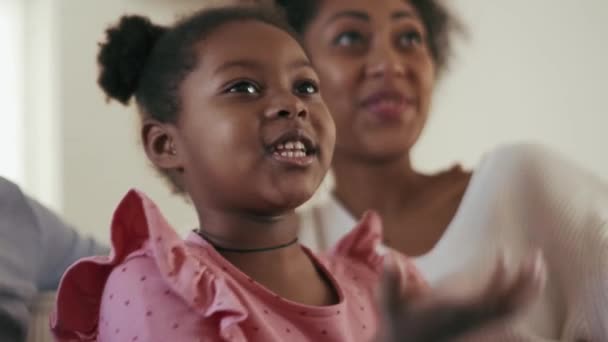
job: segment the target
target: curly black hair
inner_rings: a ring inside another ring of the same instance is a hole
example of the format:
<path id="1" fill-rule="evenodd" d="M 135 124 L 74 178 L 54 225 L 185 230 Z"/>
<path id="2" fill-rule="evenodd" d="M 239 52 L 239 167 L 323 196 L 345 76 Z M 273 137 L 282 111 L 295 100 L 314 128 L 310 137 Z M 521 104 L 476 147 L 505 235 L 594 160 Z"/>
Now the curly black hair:
<path id="1" fill-rule="evenodd" d="M 418 11 L 428 33 L 428 43 L 437 71 L 438 76 L 447 68 L 452 54 L 453 46 L 452 37 L 454 33 L 465 33 L 464 27 L 454 14 L 442 3 L 442 0 L 408 0 Z M 276 4 L 283 9 L 288 22 L 298 34 L 303 35 L 311 21 L 314 20 L 318 12 L 322 0 L 276 0 Z"/>
<path id="2" fill-rule="evenodd" d="M 179 91 L 181 84 L 189 73 L 196 68 L 198 62 L 197 45 L 219 27 L 225 24 L 237 21 L 259 21 L 273 26 L 290 34 L 295 38 L 296 34 L 275 7 L 256 5 L 251 6 L 229 6 L 202 10 L 177 22 L 172 26 L 166 27 L 153 24 L 148 18 L 135 15 L 123 16 L 117 25 L 111 27 L 106 30 L 106 41 L 101 43 L 97 61 L 100 68 L 98 83 L 108 97 L 127 105 L 134 95 L 143 119 L 150 118 L 166 123 L 175 123 L 181 110 Z M 160 170 L 171 182 L 176 192 L 184 192 L 169 171 Z"/>
<path id="3" fill-rule="evenodd" d="M 196 67 L 198 59 L 195 48 L 198 43 L 222 25 L 230 22 L 254 20 L 269 24 L 294 35 L 290 27 L 276 10 L 268 6 L 228 6 L 202 10 L 179 21 L 171 27 L 165 27 L 153 24 L 148 18 L 136 15 L 123 16 L 118 24 L 106 30 L 106 41 L 100 44 L 98 59 L 100 70 L 98 83 L 110 100 L 114 99 L 127 105 L 133 95 L 144 114 L 161 122 L 173 122 L 180 111 L 180 103 L 178 93 L 179 88 L 186 75 Z"/>

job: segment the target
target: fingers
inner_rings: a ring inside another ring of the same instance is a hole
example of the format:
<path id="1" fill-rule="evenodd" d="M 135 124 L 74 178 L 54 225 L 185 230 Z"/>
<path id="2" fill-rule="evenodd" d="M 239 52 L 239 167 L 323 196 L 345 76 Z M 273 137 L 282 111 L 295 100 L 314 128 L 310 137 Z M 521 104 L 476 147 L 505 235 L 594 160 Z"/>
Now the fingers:
<path id="1" fill-rule="evenodd" d="M 409 317 L 411 321 L 416 321 L 419 328 L 424 330 L 416 329 L 420 341 L 427 340 L 454 338 L 485 329 L 491 325 L 512 317 L 516 313 L 524 309 L 539 296 L 543 289 L 546 275 L 545 265 L 541 253 L 537 252 L 523 263 L 513 277 L 508 277 L 504 258 L 500 257 L 486 287 L 476 295 L 445 296 L 440 293 L 436 293 L 430 297 L 424 306 L 419 306 L 415 302 L 410 308 Z"/>
<path id="2" fill-rule="evenodd" d="M 525 308 L 535 300 L 543 291 L 546 279 L 546 267 L 542 254 L 538 250 L 526 260 L 516 275 L 508 291 L 505 295 L 506 300 L 504 309 L 510 314 Z"/>
<path id="3" fill-rule="evenodd" d="M 510 317 L 527 306 L 539 296 L 544 286 L 546 270 L 542 255 L 538 251 L 522 264 L 513 276 L 509 278 L 504 258 L 499 258 L 486 286 L 474 292 L 449 294 L 448 291 L 436 290 L 425 293 L 420 292 L 421 287 L 414 278 L 401 276 L 409 274 L 406 267 L 395 262 L 400 258 L 387 257 L 380 301 L 380 305 L 386 327 L 385 334 L 392 337 L 394 341 L 408 340 L 419 341 L 434 341 L 454 338 L 480 331 L 492 324 Z"/>
<path id="4" fill-rule="evenodd" d="M 504 254 L 499 252 L 495 267 L 495 268 L 489 281 L 485 291 L 485 295 L 491 294 L 492 292 L 497 291 L 502 292 L 506 290 L 507 269 Z"/>
<path id="5" fill-rule="evenodd" d="M 428 286 L 417 271 L 414 265 L 395 252 L 392 252 L 384 257 L 384 271 L 381 292 L 384 297 L 382 300 L 387 303 L 399 303 L 400 306 L 404 303 L 408 303 L 421 296 L 428 290 Z"/>
<path id="6" fill-rule="evenodd" d="M 479 297 L 475 298 L 470 303 L 471 313 L 472 317 L 478 317 L 479 320 L 489 323 L 495 321 L 509 318 L 529 306 L 541 293 L 544 287 L 546 275 L 546 269 L 541 252 L 536 252 L 526 259 L 515 273 L 513 277 L 508 277 L 506 268 L 503 257 L 499 257 L 494 271 L 486 288 Z"/>
<path id="7" fill-rule="evenodd" d="M 396 316 L 404 303 L 402 293 L 402 289 L 407 286 L 407 279 L 401 277 L 401 272 L 395 258 L 389 254 L 384 259 L 384 269 L 380 292 L 380 307 L 382 308 L 382 312 L 385 312 L 388 317 L 392 317 Z"/>
<path id="8" fill-rule="evenodd" d="M 508 294 L 514 290 L 512 287 L 512 281 L 509 280 L 504 253 L 500 252 L 498 255 L 495 267 L 486 286 L 478 297 L 473 296 L 471 303 L 473 306 L 477 306 L 477 310 L 479 311 L 481 316 L 485 316 L 488 320 L 492 316 L 503 317 L 506 313 L 505 305 L 506 306 Z"/>
<path id="9" fill-rule="evenodd" d="M 425 295 L 430 289 L 429 285 L 424 279 L 412 262 L 401 260 L 406 264 L 402 267 L 404 271 L 403 276 L 405 278 L 402 282 L 402 290 L 404 299 L 410 302 Z"/>

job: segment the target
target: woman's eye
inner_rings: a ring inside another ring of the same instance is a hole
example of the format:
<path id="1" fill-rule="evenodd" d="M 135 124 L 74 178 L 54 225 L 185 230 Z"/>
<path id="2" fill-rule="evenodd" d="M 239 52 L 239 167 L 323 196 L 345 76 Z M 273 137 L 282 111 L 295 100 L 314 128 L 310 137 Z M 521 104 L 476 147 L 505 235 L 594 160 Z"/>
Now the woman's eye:
<path id="1" fill-rule="evenodd" d="M 334 41 L 334 44 L 338 46 L 342 46 L 346 47 L 351 46 L 358 44 L 360 44 L 364 41 L 364 37 L 360 33 L 353 31 L 349 32 L 345 32 L 337 36 Z"/>
<path id="2" fill-rule="evenodd" d="M 251 82 L 243 81 L 233 85 L 228 88 L 227 92 L 232 93 L 254 94 L 256 94 L 260 93 L 260 87 L 253 83 Z"/>
<path id="3" fill-rule="evenodd" d="M 409 47 L 418 45 L 422 43 L 423 41 L 422 35 L 419 32 L 415 31 L 409 31 L 404 33 L 399 36 L 399 45 L 406 47 Z"/>
<path id="4" fill-rule="evenodd" d="M 296 84 L 295 89 L 297 94 L 311 95 L 315 94 L 319 92 L 319 88 L 317 84 L 312 81 L 306 81 Z"/>

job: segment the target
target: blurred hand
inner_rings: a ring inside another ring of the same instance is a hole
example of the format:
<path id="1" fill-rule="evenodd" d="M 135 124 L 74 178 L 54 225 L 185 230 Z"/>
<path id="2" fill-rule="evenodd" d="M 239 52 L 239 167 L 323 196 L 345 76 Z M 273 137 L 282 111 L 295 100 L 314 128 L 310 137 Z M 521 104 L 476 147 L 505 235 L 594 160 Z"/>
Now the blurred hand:
<path id="1" fill-rule="evenodd" d="M 486 285 L 476 290 L 463 288 L 456 291 L 449 291 L 445 288 L 428 290 L 415 281 L 415 276 L 404 279 L 399 275 L 408 273 L 398 271 L 401 266 L 396 263 L 397 258 L 387 257 L 386 268 L 380 295 L 381 329 L 378 342 L 396 342 L 413 341 L 417 342 L 446 341 L 481 331 L 491 325 L 512 317 L 533 302 L 542 293 L 546 276 L 546 268 L 541 254 L 537 252 L 522 263 L 516 273 L 512 277 L 508 277 L 503 257 L 500 257 Z"/>

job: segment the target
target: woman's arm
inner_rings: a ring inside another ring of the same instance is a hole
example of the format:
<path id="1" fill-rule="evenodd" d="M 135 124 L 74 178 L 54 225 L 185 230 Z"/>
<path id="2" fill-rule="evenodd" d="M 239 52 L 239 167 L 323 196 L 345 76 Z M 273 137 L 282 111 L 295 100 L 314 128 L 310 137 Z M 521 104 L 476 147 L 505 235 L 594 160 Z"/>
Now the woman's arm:
<path id="1" fill-rule="evenodd" d="M 582 259 L 581 268 L 574 273 L 569 270 L 570 261 L 564 259 L 560 267 L 561 278 L 563 283 L 566 308 L 567 312 L 563 327 L 562 341 L 608 341 L 608 220 L 593 227 L 588 227 L 583 238 L 587 241 L 579 245 L 586 246 L 581 249 L 576 257 Z"/>

